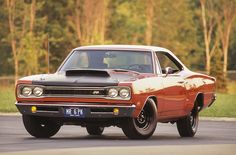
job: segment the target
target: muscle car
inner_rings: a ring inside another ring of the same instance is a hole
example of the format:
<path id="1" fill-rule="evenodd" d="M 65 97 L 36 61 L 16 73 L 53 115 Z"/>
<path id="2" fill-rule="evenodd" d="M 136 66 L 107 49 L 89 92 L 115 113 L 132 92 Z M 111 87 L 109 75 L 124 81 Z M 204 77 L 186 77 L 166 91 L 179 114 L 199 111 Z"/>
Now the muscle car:
<path id="1" fill-rule="evenodd" d="M 22 115 L 23 123 L 29 134 L 37 138 L 48 138 L 55 135 L 59 130 L 62 125 L 78 125 L 86 128 L 89 135 L 101 135 L 105 127 L 114 126 L 120 127 L 128 138 L 133 139 L 147 139 L 154 133 L 157 123 L 176 123 L 180 137 L 193 137 L 197 131 L 199 119 L 199 112 L 205 108 L 211 106 L 216 97 L 215 92 L 215 78 L 210 76 L 191 71 L 170 51 L 164 48 L 152 46 L 118 45 L 101 45 L 99 46 L 86 46 L 75 48 L 71 52 L 54 74 L 44 74 L 29 76 L 19 79 L 16 86 L 16 106 Z"/>

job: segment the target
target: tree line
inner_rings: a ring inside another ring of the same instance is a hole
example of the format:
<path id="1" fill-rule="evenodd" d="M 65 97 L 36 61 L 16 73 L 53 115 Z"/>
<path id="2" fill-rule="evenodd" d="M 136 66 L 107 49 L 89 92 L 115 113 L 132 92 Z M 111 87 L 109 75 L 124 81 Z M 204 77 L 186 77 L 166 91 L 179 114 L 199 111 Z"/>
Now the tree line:
<path id="1" fill-rule="evenodd" d="M 204 70 L 209 74 L 216 76 L 220 82 L 218 87 L 224 91 L 227 79 L 227 69 L 236 69 L 236 32 L 236 0 L 164 0 L 57 0 L 1 0 L 0 5 L 0 75 L 10 75 L 14 74 L 16 79 L 20 76 L 41 73 L 54 72 L 65 57 L 73 48 L 84 45 L 103 44 L 133 44 L 152 45 L 166 47 L 172 51 L 189 67 L 194 70 Z"/>

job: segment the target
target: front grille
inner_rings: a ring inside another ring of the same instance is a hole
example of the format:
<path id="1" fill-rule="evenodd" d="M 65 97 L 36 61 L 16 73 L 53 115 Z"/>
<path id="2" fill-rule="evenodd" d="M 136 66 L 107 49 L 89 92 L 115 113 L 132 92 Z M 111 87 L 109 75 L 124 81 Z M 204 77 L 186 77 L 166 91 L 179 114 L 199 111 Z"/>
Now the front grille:
<path id="1" fill-rule="evenodd" d="M 51 97 L 56 96 L 60 96 L 64 97 L 68 96 L 85 97 L 105 97 L 107 94 L 107 92 L 105 88 L 93 88 L 91 87 L 87 88 L 69 87 L 65 87 L 49 86 L 51 87 L 46 87 L 44 90 L 44 96 Z"/>
<path id="2" fill-rule="evenodd" d="M 55 94 L 59 94 L 72 95 L 105 95 L 105 91 L 103 90 L 99 91 L 93 90 L 45 90 L 45 94 L 53 94 L 51 95 Z"/>

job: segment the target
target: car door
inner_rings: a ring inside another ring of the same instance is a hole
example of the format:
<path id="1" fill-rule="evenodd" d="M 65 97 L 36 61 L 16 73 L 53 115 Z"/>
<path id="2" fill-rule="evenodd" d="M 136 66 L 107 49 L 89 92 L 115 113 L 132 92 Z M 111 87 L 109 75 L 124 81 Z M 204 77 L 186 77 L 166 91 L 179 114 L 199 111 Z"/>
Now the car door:
<path id="1" fill-rule="evenodd" d="M 173 57 L 168 53 L 166 52 L 156 52 L 157 60 L 158 58 L 160 68 L 162 73 L 161 72 L 161 77 L 163 85 L 163 89 L 161 98 L 164 104 L 164 107 L 160 115 L 169 116 L 179 116 L 183 114 L 184 107 L 186 100 L 186 89 L 184 85 L 185 81 L 181 74 L 182 71 L 183 73 L 183 68 L 179 62 Z M 172 72 L 167 74 L 165 69 L 168 67 L 171 68 Z"/>

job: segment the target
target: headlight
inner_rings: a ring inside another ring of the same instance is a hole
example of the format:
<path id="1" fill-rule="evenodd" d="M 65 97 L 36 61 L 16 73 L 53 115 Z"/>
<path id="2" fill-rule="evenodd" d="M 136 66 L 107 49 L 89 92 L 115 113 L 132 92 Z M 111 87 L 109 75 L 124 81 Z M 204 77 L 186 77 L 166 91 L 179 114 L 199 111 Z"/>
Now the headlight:
<path id="1" fill-rule="evenodd" d="M 40 87 L 35 87 L 33 90 L 33 94 L 38 97 L 42 95 L 43 93 L 43 89 Z"/>
<path id="2" fill-rule="evenodd" d="M 109 88 L 108 95 L 109 97 L 114 98 L 118 96 L 118 90 L 117 90 L 113 88 L 111 88 L 110 90 Z"/>
<path id="3" fill-rule="evenodd" d="M 23 96 L 27 97 L 31 95 L 32 93 L 32 88 L 28 87 L 24 87 L 22 90 L 22 92 L 21 92 Z"/>
<path id="4" fill-rule="evenodd" d="M 108 89 L 107 95 L 108 99 L 123 100 L 129 100 L 131 97 L 131 91 L 129 87 L 121 87 L 117 86 L 119 87 L 112 87 Z"/>
<path id="5" fill-rule="evenodd" d="M 126 98 L 130 97 L 130 91 L 131 90 L 127 89 L 124 88 L 119 91 L 119 96 L 123 98 Z"/>

